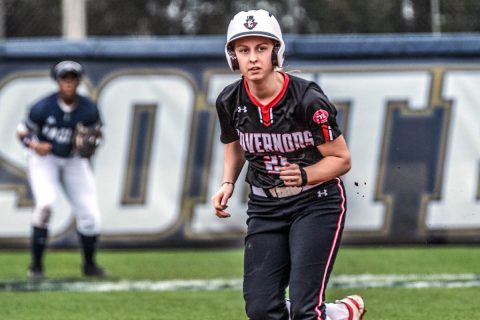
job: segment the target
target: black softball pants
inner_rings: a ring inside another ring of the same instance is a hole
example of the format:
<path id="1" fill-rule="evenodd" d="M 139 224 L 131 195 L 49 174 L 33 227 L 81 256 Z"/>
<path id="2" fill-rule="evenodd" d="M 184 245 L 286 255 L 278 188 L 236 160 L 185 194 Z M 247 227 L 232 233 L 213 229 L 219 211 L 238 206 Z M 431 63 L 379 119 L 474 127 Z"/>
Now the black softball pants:
<path id="1" fill-rule="evenodd" d="M 251 195 L 248 207 L 248 230 L 245 242 L 244 269 L 244 294 L 247 316 L 252 320 L 288 320 L 289 316 L 285 304 L 285 294 L 289 286 L 289 297 L 291 301 L 291 315 L 294 320 L 313 320 L 326 319 L 324 300 L 326 287 L 331 273 L 339 246 L 343 229 L 346 209 L 346 200 L 343 184 L 339 178 L 326 183 L 295 196 L 274 199 Z"/>

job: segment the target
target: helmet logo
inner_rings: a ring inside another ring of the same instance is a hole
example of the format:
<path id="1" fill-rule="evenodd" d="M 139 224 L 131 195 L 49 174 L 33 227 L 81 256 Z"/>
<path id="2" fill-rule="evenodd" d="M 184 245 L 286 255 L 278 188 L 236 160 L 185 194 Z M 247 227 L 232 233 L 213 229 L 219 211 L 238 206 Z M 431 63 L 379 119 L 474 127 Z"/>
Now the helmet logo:
<path id="1" fill-rule="evenodd" d="M 247 29 L 252 30 L 257 24 L 257 22 L 255 22 L 254 16 L 247 16 L 246 23 L 245 21 L 244 25 Z"/>

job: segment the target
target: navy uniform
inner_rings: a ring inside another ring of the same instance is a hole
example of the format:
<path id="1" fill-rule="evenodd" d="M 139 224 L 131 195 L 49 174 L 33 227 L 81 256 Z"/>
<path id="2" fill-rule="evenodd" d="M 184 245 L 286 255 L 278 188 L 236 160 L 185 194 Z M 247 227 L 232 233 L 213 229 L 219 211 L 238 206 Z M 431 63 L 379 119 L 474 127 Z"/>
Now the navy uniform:
<path id="1" fill-rule="evenodd" d="M 75 156 L 72 141 L 73 134 L 78 123 L 88 127 L 96 127 L 101 126 L 102 122 L 100 116 L 99 111 L 95 103 L 85 96 L 78 95 L 75 108 L 72 110 L 68 110 L 59 106 L 62 104 L 59 100 L 58 93 L 54 93 L 37 102 L 29 109 L 28 114 L 25 120 L 25 126 L 33 136 L 40 141 L 48 142 L 52 144 L 52 155 L 62 158 L 69 158 Z"/>
<path id="2" fill-rule="evenodd" d="M 75 93 L 83 73 L 83 67 L 76 62 L 67 60 L 59 63 L 52 69 L 52 75 L 59 85 L 59 91 L 41 99 L 29 108 L 27 115 L 18 128 L 18 135 L 21 141 L 28 149 L 28 170 L 30 182 L 35 201 L 35 205 L 32 217 L 32 262 L 29 268 L 28 275 L 34 279 L 40 279 L 44 276 L 43 269 L 43 257 L 48 235 L 48 229 L 53 207 L 60 188 L 65 192 L 76 216 L 77 228 L 84 254 L 83 274 L 89 276 L 103 276 L 105 271 L 95 263 L 94 255 L 97 244 L 97 238 L 100 232 L 100 213 L 96 193 L 96 187 L 91 165 L 89 159 L 76 154 L 72 144 L 72 138 L 77 124 L 81 124 L 87 127 L 100 127 L 102 123 L 99 111 L 95 103 L 88 98 Z M 70 97 L 67 102 L 62 96 L 62 84 L 69 83 Z M 40 146 L 47 146 L 46 151 L 40 151 Z"/>

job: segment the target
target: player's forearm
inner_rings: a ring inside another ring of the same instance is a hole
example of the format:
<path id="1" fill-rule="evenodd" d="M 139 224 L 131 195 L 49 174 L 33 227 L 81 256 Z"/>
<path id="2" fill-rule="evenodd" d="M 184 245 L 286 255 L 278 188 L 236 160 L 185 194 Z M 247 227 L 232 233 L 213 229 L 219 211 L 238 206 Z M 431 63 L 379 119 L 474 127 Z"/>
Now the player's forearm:
<path id="1" fill-rule="evenodd" d="M 28 129 L 22 121 L 17 127 L 17 137 L 20 141 L 25 147 L 30 148 L 30 146 L 33 140 L 33 134 Z"/>
<path id="2" fill-rule="evenodd" d="M 351 162 L 351 155 L 343 136 L 341 135 L 334 140 L 322 144 L 317 147 L 320 153 L 324 156 L 320 161 L 310 166 L 304 168 L 307 175 L 308 184 L 316 184 L 328 181 L 345 174 L 349 171 L 352 165 Z"/>
<path id="3" fill-rule="evenodd" d="M 20 141 L 25 147 L 30 148 L 32 147 L 36 140 L 36 138 L 33 134 L 25 133 L 17 133 L 17 136 Z"/>
<path id="4" fill-rule="evenodd" d="M 308 178 L 308 184 L 316 184 L 328 181 L 335 178 L 345 174 L 350 170 L 351 166 L 351 159 L 349 155 L 343 156 L 328 156 L 324 158 L 315 164 L 304 168 Z"/>
<path id="5" fill-rule="evenodd" d="M 20 141 L 26 148 L 34 150 L 37 153 L 41 155 L 45 155 L 49 153 L 52 149 L 52 145 L 51 144 L 47 142 L 43 142 L 39 141 L 37 136 L 34 134 L 30 132 L 26 132 L 18 131 L 17 136 Z"/>

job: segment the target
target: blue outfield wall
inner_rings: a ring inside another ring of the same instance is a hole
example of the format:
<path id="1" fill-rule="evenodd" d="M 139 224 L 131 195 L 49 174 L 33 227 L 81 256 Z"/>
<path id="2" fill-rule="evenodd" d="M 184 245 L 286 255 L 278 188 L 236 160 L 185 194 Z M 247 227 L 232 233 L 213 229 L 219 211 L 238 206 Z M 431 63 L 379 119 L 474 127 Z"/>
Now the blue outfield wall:
<path id="1" fill-rule="evenodd" d="M 247 186 L 240 182 L 230 202 L 231 219 L 218 220 L 213 213 L 209 200 L 219 187 L 223 166 L 222 151 L 214 105 L 216 96 L 224 86 L 240 78 L 239 74 L 230 72 L 225 60 L 223 35 L 193 37 L 133 38 L 93 38 L 83 41 L 66 41 L 59 39 L 17 39 L 0 42 L 0 131 L 3 147 L 0 153 L 0 247 L 25 247 L 28 242 L 33 199 L 28 184 L 26 152 L 15 138 L 15 130 L 31 103 L 55 89 L 55 84 L 49 77 L 49 68 L 60 59 L 75 59 L 84 64 L 87 74 L 80 90 L 97 101 L 104 119 L 105 141 L 93 160 L 102 217 L 102 242 L 104 246 L 131 247 L 240 243 L 245 231 Z M 449 243 L 480 243 L 480 72 L 480 34 L 444 34 L 443 35 L 287 36 L 285 71 L 318 82 L 339 110 L 339 121 L 352 153 L 354 168 L 343 178 L 347 189 L 348 211 L 343 242 L 350 244 Z M 75 217 L 64 196 L 60 192 L 50 227 L 53 244 L 57 246 L 76 246 Z"/>

